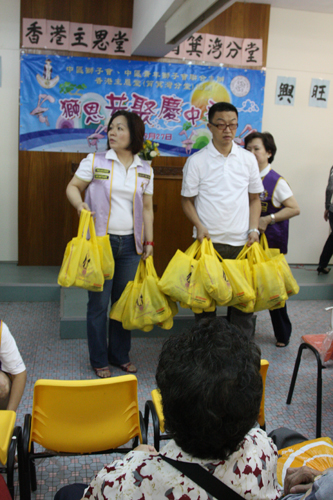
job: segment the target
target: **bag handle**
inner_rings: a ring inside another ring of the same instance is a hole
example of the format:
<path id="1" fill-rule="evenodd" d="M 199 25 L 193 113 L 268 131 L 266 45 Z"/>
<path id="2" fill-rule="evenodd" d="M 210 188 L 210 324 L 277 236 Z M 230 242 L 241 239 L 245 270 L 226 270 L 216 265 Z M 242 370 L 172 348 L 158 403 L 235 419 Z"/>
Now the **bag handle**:
<path id="1" fill-rule="evenodd" d="M 265 251 L 269 249 L 269 247 L 266 235 L 264 234 L 266 233 L 262 233 L 260 237 L 260 244 L 264 250 Z"/>
<path id="2" fill-rule="evenodd" d="M 181 472 L 213 497 L 219 500 L 242 500 L 243 498 L 237 493 L 224 483 L 214 476 L 203 467 L 196 463 L 182 462 L 183 461 L 174 460 L 160 454 L 159 455 L 162 459 Z"/>
<path id="3" fill-rule="evenodd" d="M 78 235 L 77 233 L 78 238 L 82 238 L 88 214 L 90 215 L 90 212 L 84 209 L 83 208 L 80 214 L 79 224 L 78 231 Z"/>

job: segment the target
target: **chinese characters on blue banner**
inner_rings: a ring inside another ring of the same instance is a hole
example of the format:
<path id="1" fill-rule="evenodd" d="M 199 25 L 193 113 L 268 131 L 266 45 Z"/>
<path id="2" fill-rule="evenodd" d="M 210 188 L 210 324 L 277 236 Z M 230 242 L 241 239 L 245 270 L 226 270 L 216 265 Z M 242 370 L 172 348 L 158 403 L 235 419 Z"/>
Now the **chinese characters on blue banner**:
<path id="1" fill-rule="evenodd" d="M 207 128 L 207 111 L 214 102 L 225 101 L 232 102 L 239 110 L 239 127 L 235 141 L 243 145 L 245 135 L 254 130 L 261 130 L 262 113 L 265 79 L 265 73 L 261 71 L 201 65 L 176 64 L 87 57 L 70 57 L 50 55 L 23 54 L 21 58 L 20 119 L 20 149 L 53 151 L 92 152 L 105 149 L 107 125 L 110 117 L 115 111 L 123 109 L 137 113 L 145 123 L 147 138 L 159 142 L 162 155 L 186 155 L 207 145 L 210 139 L 210 133 Z"/>

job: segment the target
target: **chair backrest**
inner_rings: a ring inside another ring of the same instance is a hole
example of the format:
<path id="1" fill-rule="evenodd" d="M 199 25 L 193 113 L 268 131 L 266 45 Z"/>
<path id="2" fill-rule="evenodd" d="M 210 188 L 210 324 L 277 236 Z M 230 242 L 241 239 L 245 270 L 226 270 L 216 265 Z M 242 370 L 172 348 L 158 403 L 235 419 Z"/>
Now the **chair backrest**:
<path id="1" fill-rule="evenodd" d="M 57 452 L 80 453 L 89 453 L 113 449 L 125 444 L 137 435 L 142 443 L 137 392 L 137 380 L 134 374 L 105 379 L 77 381 L 61 380 L 39 380 L 35 383 L 34 390 L 29 449 L 32 441 L 46 448 Z"/>
<path id="2" fill-rule="evenodd" d="M 258 419 L 258 422 L 261 428 L 265 426 L 265 388 L 267 371 L 269 366 L 269 362 L 265 359 L 261 359 L 261 362 L 260 373 L 262 377 L 263 385 L 263 390 L 262 397 Z"/>
<path id="3" fill-rule="evenodd" d="M 258 422 L 261 427 L 265 427 L 265 389 L 266 377 L 269 364 L 268 360 L 261 359 L 260 373 L 262 377 L 263 385 L 263 390 L 262 397 L 258 419 Z M 164 423 L 164 419 L 161 395 L 159 389 L 154 389 L 151 393 L 153 403 L 157 414 L 159 419 L 161 434 L 165 431 Z"/>
<path id="4" fill-rule="evenodd" d="M 16 412 L 9 410 L 0 410 L 0 462 L 4 465 L 6 465 L 7 461 L 8 452 L 15 425 L 16 417 Z"/>

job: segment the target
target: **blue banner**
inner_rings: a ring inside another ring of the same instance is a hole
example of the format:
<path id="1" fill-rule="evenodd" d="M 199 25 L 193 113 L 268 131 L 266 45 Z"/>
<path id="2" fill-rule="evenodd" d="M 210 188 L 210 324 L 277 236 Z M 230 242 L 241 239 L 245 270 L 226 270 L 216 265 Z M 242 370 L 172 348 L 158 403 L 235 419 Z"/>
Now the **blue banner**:
<path id="1" fill-rule="evenodd" d="M 254 130 L 261 130 L 265 80 L 265 75 L 263 71 L 201 65 L 151 62 L 84 57 L 73 57 L 46 55 L 22 54 L 21 59 L 20 119 L 20 149 L 37 151 L 90 152 L 106 150 L 106 131 L 110 116 L 120 108 L 139 114 L 145 123 L 146 138 L 158 143 L 161 155 L 186 156 L 205 146 L 209 142 L 210 134 L 207 128 L 207 111 L 214 102 L 227 101 L 236 106 L 239 112 L 239 125 L 235 141 L 242 145 L 247 134 Z"/>

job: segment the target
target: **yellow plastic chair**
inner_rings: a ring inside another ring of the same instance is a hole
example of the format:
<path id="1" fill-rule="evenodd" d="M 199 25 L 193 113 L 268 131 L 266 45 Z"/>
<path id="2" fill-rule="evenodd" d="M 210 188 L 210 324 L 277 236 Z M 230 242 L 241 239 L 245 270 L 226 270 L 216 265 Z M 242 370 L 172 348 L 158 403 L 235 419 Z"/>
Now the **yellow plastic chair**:
<path id="1" fill-rule="evenodd" d="M 152 400 L 146 401 L 145 407 L 144 420 L 146 429 L 148 433 L 149 417 L 150 412 L 152 416 L 153 431 L 154 433 L 154 446 L 158 452 L 160 448 L 160 441 L 170 439 L 170 434 L 164 434 L 165 430 L 165 426 L 161 396 L 159 390 L 155 388 L 151 393 Z M 261 362 L 260 372 L 263 380 L 263 390 L 258 419 L 258 423 L 264 431 L 266 427 L 265 420 L 265 391 L 266 377 L 269 364 L 267 360 L 262 359 Z"/>
<path id="2" fill-rule="evenodd" d="M 34 463 L 35 458 L 49 457 L 63 453 L 71 455 L 84 454 L 97 454 L 117 452 L 126 453 L 141 443 L 147 443 L 146 432 L 142 415 L 138 408 L 137 385 L 137 378 L 133 375 L 126 375 L 117 377 L 104 379 L 79 381 L 59 380 L 39 380 L 35 383 L 34 390 L 32 414 L 25 415 L 23 434 L 23 453 L 25 477 L 24 497 L 20 500 L 30 500 L 32 491 L 37 490 L 36 471 Z M 33 451 L 35 443 L 47 449 L 37 454 Z M 118 449 L 128 442 L 133 439 L 132 446 Z"/>
<path id="3" fill-rule="evenodd" d="M 11 496 L 14 500 L 14 469 L 16 449 L 18 448 L 19 458 L 21 458 L 21 427 L 17 426 L 15 428 L 16 414 L 14 411 L 6 410 L 0 410 L 0 472 L 4 471 L 7 475 L 7 486 Z M 21 463 L 19 463 L 20 467 L 19 472 L 19 484 L 21 485 L 23 479 L 22 474 Z"/>

